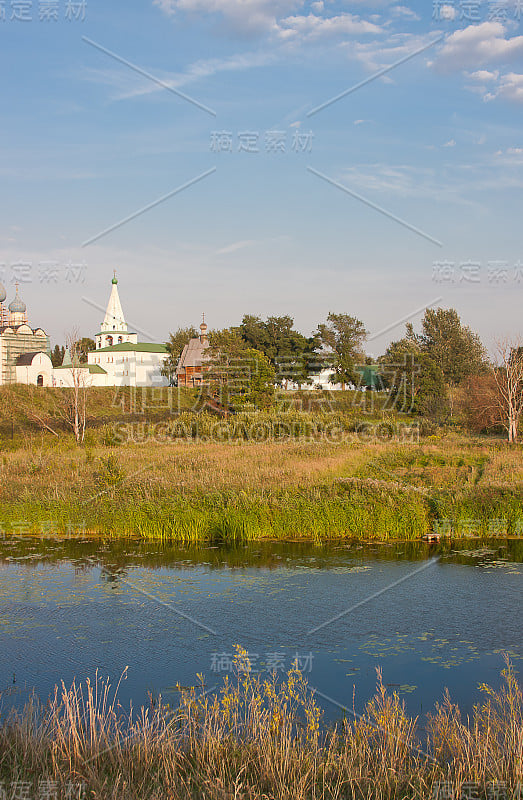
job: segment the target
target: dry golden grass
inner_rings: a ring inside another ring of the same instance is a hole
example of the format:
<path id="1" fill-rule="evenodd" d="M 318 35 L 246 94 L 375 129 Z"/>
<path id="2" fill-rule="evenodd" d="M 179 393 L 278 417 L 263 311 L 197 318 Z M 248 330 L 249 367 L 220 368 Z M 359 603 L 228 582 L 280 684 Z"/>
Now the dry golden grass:
<path id="1" fill-rule="evenodd" d="M 339 444 L 322 438 L 275 440 L 258 443 L 250 441 L 148 441 L 111 447 L 95 442 L 80 449 L 68 439 L 43 436 L 28 438 L 23 447 L 2 453 L 0 480 L 0 525 L 13 520 L 27 520 L 32 531 L 42 519 L 61 519 L 58 530 L 84 519 L 89 530 L 162 537 L 171 536 L 187 540 L 298 536 L 321 539 L 326 537 L 413 538 L 425 535 L 437 519 L 454 519 L 458 536 L 462 519 L 476 519 L 483 535 L 488 530 L 491 518 L 505 520 L 509 533 L 523 532 L 523 461 L 520 447 L 508 447 L 504 442 L 456 435 L 429 437 L 417 443 L 362 441 L 354 434 L 347 434 Z"/>
<path id="2" fill-rule="evenodd" d="M 338 478 L 359 477 L 421 487 L 503 486 L 523 484 L 523 461 L 520 448 L 509 448 L 502 442 L 486 443 L 464 437 L 448 436 L 435 442 L 430 440 L 415 444 L 359 442 L 356 437 L 342 443 L 288 441 L 263 443 L 243 442 L 187 442 L 131 444 L 116 448 L 100 446 L 78 448 L 37 438 L 22 448 L 3 453 L 0 475 L 0 501 L 9 502 L 23 497 L 26 490 L 35 499 L 44 499 L 50 496 L 89 496 L 95 489 L 100 460 L 111 454 L 116 458 L 125 476 L 121 488 L 124 494 L 171 494 L 179 490 L 225 491 L 230 489 L 252 491 L 302 488 L 328 484 Z"/>
<path id="3" fill-rule="evenodd" d="M 409 717 L 397 695 L 388 695 L 379 675 L 376 696 L 369 701 L 362 715 L 346 719 L 330 729 L 321 725 L 322 713 L 301 672 L 294 666 L 280 682 L 251 675 L 247 652 L 237 647 L 235 678 L 225 681 L 219 693 L 210 695 L 195 688 L 182 690 L 179 708 L 171 709 L 156 703 L 129 716 L 119 705 L 116 693 L 97 679 L 94 684 L 59 688 L 45 708 L 31 702 L 21 715 L 14 715 L 0 726 L 0 782 L 26 781 L 31 788 L 43 779 L 54 782 L 61 790 L 70 782 L 85 785 L 85 796 L 97 800 L 186 800 L 193 797 L 208 800 L 318 800 L 417 798 L 460 796 L 470 782 L 483 795 L 516 798 L 521 790 L 523 746 L 523 697 L 509 662 L 504 672 L 504 685 L 496 692 L 484 685 L 485 701 L 474 708 L 472 718 L 463 720 L 457 707 L 447 698 L 428 719 L 425 734 L 418 732 L 418 720 Z"/>

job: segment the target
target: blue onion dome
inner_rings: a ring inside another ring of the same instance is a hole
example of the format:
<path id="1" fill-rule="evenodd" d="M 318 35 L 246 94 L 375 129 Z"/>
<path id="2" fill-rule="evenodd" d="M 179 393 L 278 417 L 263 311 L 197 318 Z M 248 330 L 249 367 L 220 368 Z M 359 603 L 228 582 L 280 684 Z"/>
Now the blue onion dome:
<path id="1" fill-rule="evenodd" d="M 6 297 L 7 296 L 5 287 L 0 282 L 0 303 L 2 303 L 5 301 Z"/>
<path id="2" fill-rule="evenodd" d="M 17 289 L 15 297 L 11 302 L 8 307 L 11 313 L 26 313 L 26 305 L 20 298 L 18 293 L 18 289 Z"/>

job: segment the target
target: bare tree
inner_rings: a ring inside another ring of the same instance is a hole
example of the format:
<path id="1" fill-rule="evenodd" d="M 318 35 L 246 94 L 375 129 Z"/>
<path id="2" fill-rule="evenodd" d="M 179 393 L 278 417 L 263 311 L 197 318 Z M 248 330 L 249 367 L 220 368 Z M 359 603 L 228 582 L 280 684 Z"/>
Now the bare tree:
<path id="1" fill-rule="evenodd" d="M 501 415 L 502 424 L 507 431 L 509 444 L 517 441 L 519 423 L 523 410 L 523 342 L 520 337 L 515 340 L 505 339 L 498 341 L 496 351 L 497 363 L 494 373 L 497 389 L 497 400 Z"/>
<path id="2" fill-rule="evenodd" d="M 74 330 L 66 335 L 66 345 L 71 358 L 70 372 L 71 376 L 71 386 L 64 388 L 59 405 L 59 414 L 72 429 L 77 445 L 84 442 L 87 414 L 88 389 L 90 384 L 88 368 L 80 362 L 81 349 L 78 332 Z"/>

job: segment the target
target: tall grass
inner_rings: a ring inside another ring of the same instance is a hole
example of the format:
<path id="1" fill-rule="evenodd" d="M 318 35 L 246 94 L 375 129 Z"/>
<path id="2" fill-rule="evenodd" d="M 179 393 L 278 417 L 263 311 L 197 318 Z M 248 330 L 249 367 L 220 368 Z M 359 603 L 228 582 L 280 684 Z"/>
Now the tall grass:
<path id="1" fill-rule="evenodd" d="M 319 433 L 321 414 L 315 420 L 315 434 L 309 436 L 309 416 L 293 411 L 286 416 L 298 419 L 304 437 L 278 438 L 273 415 L 271 440 L 259 442 L 240 438 L 249 414 L 228 421 L 239 437 L 228 441 L 192 440 L 157 442 L 149 439 L 123 446 L 97 444 L 80 449 L 64 440 L 48 442 L 29 440 L 24 448 L 2 453 L 0 476 L 0 533 L 89 532 L 189 542 L 213 541 L 236 542 L 257 538 L 360 539 L 419 539 L 441 522 L 450 536 L 523 535 L 523 460 L 518 449 L 463 437 L 430 438 L 419 443 L 361 441 L 357 437 L 339 442 Z M 224 421 L 191 415 L 191 424 L 220 425 Z"/>
<path id="2" fill-rule="evenodd" d="M 317 800 L 419 798 L 460 795 L 470 781 L 483 796 L 502 785 L 507 798 L 516 797 L 522 780 L 523 731 L 522 693 L 509 662 L 503 672 L 504 684 L 498 692 L 484 686 L 485 699 L 465 721 L 449 697 L 427 718 L 423 734 L 416 718 L 409 717 L 397 694 L 388 694 L 378 673 L 378 689 L 361 716 L 349 716 L 333 727 L 322 725 L 322 711 L 301 672 L 294 665 L 280 682 L 274 676 L 265 680 L 251 673 L 247 652 L 237 647 L 235 673 L 216 694 L 207 694 L 203 688 L 181 689 L 180 704 L 175 710 L 155 701 L 136 712 L 124 713 L 115 691 L 101 681 L 57 688 L 51 701 L 43 707 L 33 700 L 20 714 L 12 713 L 0 726 L 0 782 L 24 781 L 34 787 L 43 777 L 64 788 L 68 781 L 85 783 L 85 797 L 103 800 L 135 800 L 149 798 L 225 800 Z"/>
<path id="3" fill-rule="evenodd" d="M 301 491 L 268 491 L 255 493 L 235 490 L 215 492 L 191 491 L 184 494 L 124 504 L 113 482 L 117 471 L 112 461 L 100 474 L 107 475 L 108 487 L 100 492 L 104 502 L 77 504 L 55 502 L 40 505 L 33 503 L 28 507 L 21 507 L 18 515 L 12 507 L 12 528 L 3 511 L 7 532 L 17 532 L 16 517 L 22 516 L 26 533 L 38 533 L 41 525 L 53 519 L 55 532 L 64 534 L 85 529 L 113 536 L 139 536 L 146 539 L 160 539 L 191 543 L 207 541 L 234 543 L 262 538 L 281 539 L 312 539 L 317 541 L 330 538 L 365 539 L 417 539 L 429 530 L 428 508 L 423 496 L 402 487 L 375 482 L 371 484 L 351 479 L 335 482 L 330 486 L 305 488 Z"/>

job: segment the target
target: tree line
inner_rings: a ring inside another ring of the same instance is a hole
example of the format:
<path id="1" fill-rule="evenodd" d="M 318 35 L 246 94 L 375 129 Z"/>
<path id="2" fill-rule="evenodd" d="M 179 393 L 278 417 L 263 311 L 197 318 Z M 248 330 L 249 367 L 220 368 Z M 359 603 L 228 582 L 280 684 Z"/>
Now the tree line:
<path id="1" fill-rule="evenodd" d="M 310 382 L 311 376 L 323 369 L 329 369 L 331 382 L 347 387 L 377 388 L 388 392 L 391 406 L 399 411 L 415 413 L 440 424 L 460 418 L 476 431 L 506 429 L 508 441 L 516 441 L 523 405 L 523 345 L 519 340 L 498 342 L 495 362 L 491 360 L 478 334 L 462 322 L 456 309 L 426 309 L 418 333 L 410 322 L 406 324 L 404 336 L 390 344 L 382 355 L 374 359 L 364 353 L 368 333 L 363 322 L 353 315 L 331 312 L 309 337 L 296 330 L 291 315 L 264 318 L 245 314 L 240 325 L 209 332 L 208 379 L 212 391 L 219 388 L 229 401 L 269 405 L 276 385 L 285 386 L 289 382 L 300 387 Z M 190 327 L 171 332 L 167 346 L 168 353 L 163 372 L 172 379 L 183 348 L 190 338 L 198 336 L 197 329 Z M 378 383 L 369 384 L 361 367 L 374 363 Z"/>
<path id="2" fill-rule="evenodd" d="M 294 319 L 290 315 L 262 317 L 246 314 L 239 325 L 210 331 L 206 365 L 206 380 L 212 393 L 219 393 L 225 403 L 235 406 L 249 403 L 262 408 L 271 404 L 276 387 L 303 386 L 311 383 L 311 376 L 326 368 L 332 383 L 341 384 L 342 388 L 378 388 L 388 393 L 388 407 L 401 412 L 418 414 L 439 424 L 462 419 L 476 432 L 504 429 L 510 442 L 516 442 L 523 409 L 523 341 L 516 339 L 497 343 L 495 360 L 491 360 L 478 334 L 463 323 L 455 309 L 426 309 L 418 333 L 410 322 L 406 324 L 403 337 L 392 342 L 383 354 L 374 359 L 364 353 L 368 333 L 361 319 L 345 313 L 329 313 L 325 322 L 319 324 L 309 337 L 294 329 Z M 197 328 L 191 326 L 179 328 L 170 334 L 162 374 L 174 384 L 177 365 L 185 345 L 198 335 Z M 84 337 L 76 342 L 75 349 L 81 363 L 87 361 L 87 353 L 95 348 L 94 340 Z M 52 354 L 53 365 L 62 364 L 64 349 L 57 345 Z M 369 383 L 361 366 L 372 364 L 376 381 Z"/>

